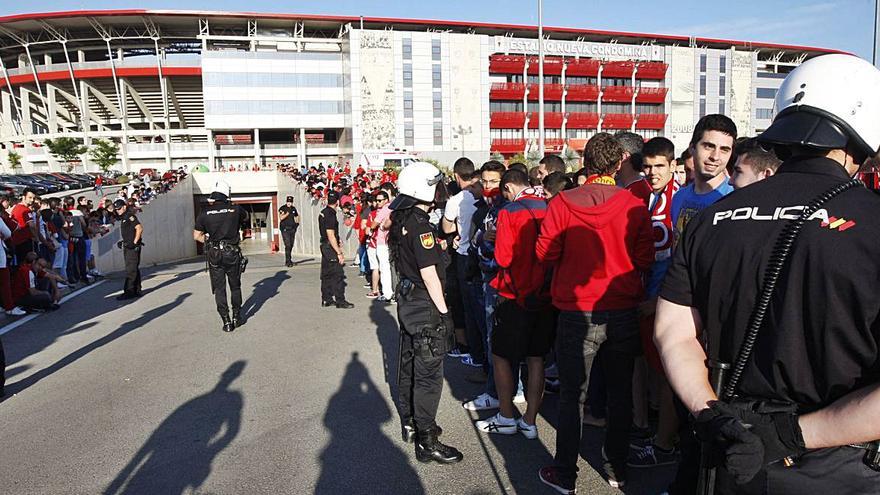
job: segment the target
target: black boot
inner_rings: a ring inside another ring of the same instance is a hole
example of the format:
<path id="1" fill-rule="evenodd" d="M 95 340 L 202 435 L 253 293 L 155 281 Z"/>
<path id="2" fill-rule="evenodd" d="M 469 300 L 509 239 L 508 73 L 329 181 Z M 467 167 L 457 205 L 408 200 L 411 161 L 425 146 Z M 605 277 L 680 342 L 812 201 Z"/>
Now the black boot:
<path id="1" fill-rule="evenodd" d="M 241 315 L 240 310 L 238 311 L 233 311 L 232 316 L 232 324 L 234 328 L 238 328 L 244 325 L 246 321 L 245 317 Z"/>
<path id="2" fill-rule="evenodd" d="M 416 428 L 413 420 L 411 418 L 407 420 L 402 422 L 402 438 L 405 443 L 409 443 L 413 442 L 416 436 Z M 432 428 L 438 437 L 442 434 L 442 428 L 435 424 Z"/>
<path id="3" fill-rule="evenodd" d="M 450 464 L 460 462 L 463 458 L 462 453 L 453 447 L 442 444 L 437 438 L 437 434 L 436 429 L 432 428 L 425 431 L 418 432 L 417 440 L 415 446 L 415 451 L 417 460 L 424 463 L 434 461 L 443 464 Z"/>
<path id="4" fill-rule="evenodd" d="M 223 324 L 222 329 L 225 332 L 232 332 L 235 328 L 227 313 L 227 315 L 221 315 L 221 319 Z"/>

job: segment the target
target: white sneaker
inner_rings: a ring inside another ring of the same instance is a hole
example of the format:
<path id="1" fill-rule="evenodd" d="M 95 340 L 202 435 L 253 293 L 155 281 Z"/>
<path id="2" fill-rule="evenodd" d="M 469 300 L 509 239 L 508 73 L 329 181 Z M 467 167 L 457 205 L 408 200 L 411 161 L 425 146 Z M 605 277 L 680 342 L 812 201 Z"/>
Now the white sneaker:
<path id="1" fill-rule="evenodd" d="M 13 316 L 22 316 L 28 314 L 25 310 L 20 307 L 17 306 L 12 309 L 5 312 L 6 315 Z"/>
<path id="2" fill-rule="evenodd" d="M 57 288 L 60 289 L 64 289 L 68 288 L 68 285 L 64 284 L 65 283 L 58 282 L 57 284 Z"/>
<path id="3" fill-rule="evenodd" d="M 530 425 L 524 421 L 522 417 L 517 420 L 516 425 L 519 432 L 528 439 L 536 439 L 538 436 L 538 431 L 536 425 Z"/>
<path id="4" fill-rule="evenodd" d="M 514 396 L 513 401 L 516 404 L 526 404 L 527 402 L 526 398 L 523 392 L 519 392 L 518 394 Z"/>
<path id="5" fill-rule="evenodd" d="M 478 411 L 496 409 L 500 407 L 500 403 L 499 400 L 492 397 L 487 393 L 483 393 L 470 401 L 463 402 L 462 407 L 470 411 Z"/>
<path id="6" fill-rule="evenodd" d="M 487 433 L 492 433 L 508 435 L 512 435 L 516 434 L 518 428 L 517 421 L 511 418 L 503 417 L 500 412 L 495 415 L 484 420 L 480 420 L 475 422 L 476 427 L 481 431 Z"/>

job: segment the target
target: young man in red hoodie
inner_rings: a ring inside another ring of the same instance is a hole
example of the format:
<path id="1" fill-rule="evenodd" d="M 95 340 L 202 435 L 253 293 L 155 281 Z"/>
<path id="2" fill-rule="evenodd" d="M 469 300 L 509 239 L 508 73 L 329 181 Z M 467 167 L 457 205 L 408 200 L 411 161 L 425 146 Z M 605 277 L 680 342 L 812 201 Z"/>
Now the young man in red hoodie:
<path id="1" fill-rule="evenodd" d="M 637 310 L 644 297 L 642 277 L 654 260 L 654 245 L 649 214 L 643 202 L 628 191 L 616 186 L 614 176 L 621 164 L 623 153 L 621 145 L 608 133 L 598 133 L 586 144 L 584 159 L 590 174 L 583 186 L 559 194 L 549 205 L 535 248 L 537 261 L 555 265 L 551 291 L 553 305 L 561 311 L 557 327 L 556 348 L 560 390 L 555 463 L 539 471 L 541 480 L 563 494 L 575 494 L 582 429 L 582 417 L 592 363 L 601 344 L 603 348 L 602 366 L 607 384 L 608 424 L 604 450 L 607 459 L 604 466 L 609 484 L 618 488 L 624 486 L 632 413 L 632 380 L 634 359 L 641 351 Z"/>

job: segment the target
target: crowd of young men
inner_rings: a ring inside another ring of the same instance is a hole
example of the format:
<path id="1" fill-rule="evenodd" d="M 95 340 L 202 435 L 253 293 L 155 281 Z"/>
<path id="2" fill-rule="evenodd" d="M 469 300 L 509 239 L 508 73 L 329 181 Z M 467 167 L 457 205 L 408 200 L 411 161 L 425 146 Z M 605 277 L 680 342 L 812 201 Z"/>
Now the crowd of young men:
<path id="1" fill-rule="evenodd" d="M 476 422 L 477 429 L 488 434 L 521 434 L 528 439 L 538 438 L 536 419 L 545 391 L 559 394 L 555 463 L 540 470 L 541 479 L 561 493 L 575 493 L 583 424 L 605 426 L 604 473 L 611 486 L 625 487 L 628 469 L 674 464 L 678 459 L 676 445 L 680 426 L 687 421 L 678 414 L 652 339 L 657 297 L 676 242 L 687 223 L 701 210 L 735 189 L 772 175 L 780 160 L 750 139 L 738 139 L 734 122 L 722 115 L 708 115 L 698 122 L 687 150 L 677 156 L 672 142 L 660 136 L 646 141 L 635 133 L 596 134 L 586 143 L 581 170 L 569 171 L 560 157 L 548 154 L 531 170 L 519 163 L 486 162 L 479 169 L 466 157 L 453 165 L 452 195 L 443 210 L 438 229 L 445 234 L 452 260 L 447 291 L 456 324 L 457 347 L 448 354 L 477 369 L 466 379 L 486 383 L 485 391 L 462 405 L 470 411 L 498 411 Z M 650 409 L 656 409 L 657 423 L 649 422 Z"/>

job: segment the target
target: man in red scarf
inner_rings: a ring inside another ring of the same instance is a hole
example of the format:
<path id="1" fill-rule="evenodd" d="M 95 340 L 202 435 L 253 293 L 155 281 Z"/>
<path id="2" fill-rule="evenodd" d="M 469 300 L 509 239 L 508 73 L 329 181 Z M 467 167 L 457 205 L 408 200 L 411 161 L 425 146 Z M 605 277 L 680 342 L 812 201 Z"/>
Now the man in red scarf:
<path id="1" fill-rule="evenodd" d="M 679 424 L 674 408 L 672 392 L 666 381 L 659 355 L 653 341 L 654 321 L 658 294 L 672 254 L 673 240 L 673 228 L 671 210 L 673 197 L 681 186 L 674 179 L 676 164 L 673 142 L 663 137 L 654 137 L 643 146 L 643 162 L 645 175 L 652 189 L 648 206 L 651 217 L 654 238 L 655 260 L 651 270 L 646 289 L 646 300 L 640 307 L 640 327 L 644 354 L 647 362 L 663 380 L 659 385 L 660 406 L 657 434 L 652 445 L 639 450 L 628 464 L 633 467 L 649 467 L 672 464 L 676 462 L 675 442 Z"/>

